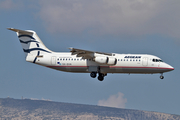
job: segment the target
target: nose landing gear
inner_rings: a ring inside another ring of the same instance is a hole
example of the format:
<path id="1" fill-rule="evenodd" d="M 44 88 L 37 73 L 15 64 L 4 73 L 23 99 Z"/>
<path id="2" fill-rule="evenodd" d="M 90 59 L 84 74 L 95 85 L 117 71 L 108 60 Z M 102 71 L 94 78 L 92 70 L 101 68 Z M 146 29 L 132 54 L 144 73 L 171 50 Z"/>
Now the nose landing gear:
<path id="1" fill-rule="evenodd" d="M 160 77 L 160 79 L 164 79 L 163 72 Z"/>

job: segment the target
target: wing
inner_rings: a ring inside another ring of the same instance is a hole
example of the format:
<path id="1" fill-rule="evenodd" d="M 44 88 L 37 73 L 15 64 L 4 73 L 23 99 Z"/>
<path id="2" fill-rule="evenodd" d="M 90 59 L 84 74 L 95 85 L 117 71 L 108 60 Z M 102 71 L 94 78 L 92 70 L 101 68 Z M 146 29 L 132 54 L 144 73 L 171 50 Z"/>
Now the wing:
<path id="1" fill-rule="evenodd" d="M 77 55 L 77 57 L 82 57 L 84 59 L 90 59 L 95 57 L 95 54 L 99 54 L 104 55 L 112 56 L 112 53 L 108 53 L 98 52 L 85 50 L 73 48 L 68 48 L 72 51 L 70 51 L 72 55 Z"/>

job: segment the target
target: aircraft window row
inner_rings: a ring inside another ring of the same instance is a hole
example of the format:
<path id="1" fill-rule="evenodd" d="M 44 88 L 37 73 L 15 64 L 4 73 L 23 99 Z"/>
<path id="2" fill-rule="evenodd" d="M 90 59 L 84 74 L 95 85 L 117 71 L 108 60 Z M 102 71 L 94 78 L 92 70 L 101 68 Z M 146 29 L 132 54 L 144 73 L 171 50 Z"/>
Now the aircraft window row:
<path id="1" fill-rule="evenodd" d="M 129 59 L 131 60 L 127 59 L 118 59 L 118 61 L 142 61 L 139 59 Z"/>
<path id="2" fill-rule="evenodd" d="M 61 61 L 69 61 L 67 60 L 72 61 L 83 61 L 87 60 L 88 61 L 92 61 L 92 59 L 84 59 L 70 58 L 59 58 L 56 60 Z M 142 61 L 139 59 L 118 59 L 118 61 Z M 153 60 L 154 60 L 154 59 L 153 58 Z M 161 61 L 162 61 L 162 60 L 161 59 Z"/>
<path id="3" fill-rule="evenodd" d="M 70 58 L 59 58 L 56 60 L 60 61 L 58 60 L 63 61 L 67 60 L 66 61 L 68 60 L 71 61 L 69 60 L 74 61 L 83 61 L 88 60 L 86 61 L 91 61 L 93 59 L 82 59 Z"/>
<path id="4" fill-rule="evenodd" d="M 156 62 L 164 62 L 160 59 L 154 59 L 151 61 Z"/>

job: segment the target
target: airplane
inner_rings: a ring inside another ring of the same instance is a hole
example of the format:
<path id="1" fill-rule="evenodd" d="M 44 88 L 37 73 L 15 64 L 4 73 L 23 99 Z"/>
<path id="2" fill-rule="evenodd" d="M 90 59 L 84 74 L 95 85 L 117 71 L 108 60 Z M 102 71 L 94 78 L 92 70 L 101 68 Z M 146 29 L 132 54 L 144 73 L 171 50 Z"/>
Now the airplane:
<path id="1" fill-rule="evenodd" d="M 143 74 L 149 74 L 160 73 L 160 79 L 164 78 L 163 74 L 164 72 L 168 72 L 174 70 L 174 68 L 161 60 L 160 58 L 153 55 L 143 54 L 126 54 L 108 53 L 92 51 L 80 49 L 73 48 L 69 48 L 71 52 L 54 52 L 48 49 L 43 43 L 38 36 L 35 31 L 29 30 L 22 30 L 11 28 L 6 28 L 15 32 L 16 32 L 23 49 L 24 52 L 26 56 L 26 61 L 40 65 L 57 70 L 66 72 L 85 73 L 90 73 L 91 78 L 96 78 L 96 77 L 98 73 L 98 80 L 103 82 L 105 75 L 106 77 L 108 73 L 112 73 Z"/>

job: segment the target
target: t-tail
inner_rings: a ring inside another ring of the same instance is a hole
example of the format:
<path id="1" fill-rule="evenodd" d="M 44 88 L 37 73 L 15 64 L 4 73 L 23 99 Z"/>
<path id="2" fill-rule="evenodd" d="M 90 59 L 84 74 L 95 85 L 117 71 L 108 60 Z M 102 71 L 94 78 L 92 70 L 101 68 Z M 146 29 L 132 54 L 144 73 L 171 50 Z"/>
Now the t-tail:
<path id="1" fill-rule="evenodd" d="M 53 52 L 47 48 L 40 39 L 36 33 L 36 32 L 29 30 L 22 30 L 11 28 L 6 28 L 15 32 L 16 32 L 20 42 L 22 46 L 24 52 L 26 56 L 26 61 L 35 63 L 38 56 L 39 57 L 40 57 L 44 55 L 44 54 L 48 54 Z"/>

